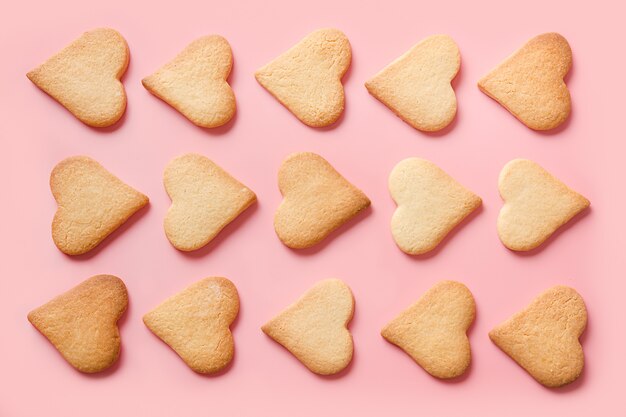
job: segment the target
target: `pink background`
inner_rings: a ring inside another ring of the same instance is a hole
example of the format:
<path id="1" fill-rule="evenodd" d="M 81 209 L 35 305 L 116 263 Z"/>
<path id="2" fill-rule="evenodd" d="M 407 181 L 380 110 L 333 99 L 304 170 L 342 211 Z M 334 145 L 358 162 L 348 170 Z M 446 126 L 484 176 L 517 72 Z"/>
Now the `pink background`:
<path id="1" fill-rule="evenodd" d="M 624 262 L 624 147 L 623 131 L 624 11 L 613 2 L 596 0 L 584 8 L 573 1 L 433 1 L 377 2 L 322 0 L 301 4 L 295 1 L 221 2 L 176 0 L 161 8 L 155 2 L 101 1 L 12 2 L 0 17 L 2 56 L 0 75 L 2 226 L 0 277 L 0 416 L 214 415 L 221 416 L 413 415 L 589 415 L 625 415 L 623 395 L 626 339 Z M 563 390 L 544 389 L 489 341 L 486 333 L 548 287 L 560 283 L 576 287 L 588 305 L 589 325 L 583 340 L 587 363 L 582 378 Z M 124 80 L 130 104 L 122 123 L 99 131 L 85 126 L 26 79 L 25 73 L 90 28 L 115 27 L 128 41 L 132 57 Z M 112 370 L 93 377 L 76 372 L 26 320 L 27 312 L 98 272 L 114 274 L 126 281 L 130 296 L 129 310 L 121 322 L 123 349 L 119 363 Z M 50 170 L 62 158 L 78 154 L 90 155 L 123 180 L 147 194 L 152 204 L 91 254 L 70 259 L 55 248 L 50 236 L 50 223 L 56 207 L 48 186 Z M 273 213 L 281 199 L 276 182 L 277 168 L 288 153 L 305 150 L 320 153 L 373 200 L 372 208 L 314 250 L 292 251 L 281 244 L 272 230 Z M 253 72 L 314 29 L 328 26 L 341 28 L 351 40 L 354 61 L 345 79 L 347 102 L 345 114 L 337 125 L 323 130 L 305 127 L 254 81 Z M 169 296 L 204 276 L 228 276 L 239 288 L 242 309 L 234 328 L 236 356 L 229 370 L 216 378 L 197 375 L 142 325 L 141 316 Z M 476 80 L 534 35 L 557 30 L 571 42 L 575 62 L 567 81 L 573 97 L 573 114 L 565 126 L 552 133 L 533 133 L 476 88 Z M 453 125 L 440 135 L 415 132 L 366 92 L 363 82 L 422 38 L 435 33 L 448 33 L 459 43 L 463 67 L 455 83 L 460 110 Z M 191 255 L 176 251 L 165 238 L 161 222 L 170 202 L 162 186 L 162 170 L 171 157 L 197 151 L 213 159 L 256 192 L 260 201 L 225 230 L 209 247 Z M 395 248 L 388 223 L 395 207 L 387 191 L 387 175 L 399 160 L 414 155 L 432 160 L 483 198 L 484 207 L 431 255 L 414 259 Z M 431 377 L 378 334 L 384 324 L 441 279 L 460 280 L 472 290 L 477 303 L 477 319 L 470 332 L 473 355 L 471 369 L 460 381 L 442 382 Z M 352 286 L 357 308 L 351 327 L 356 347 L 353 364 L 340 377 L 316 377 L 258 328 L 318 280 L 338 276 Z M 499 170 L 515 157 L 532 158 L 591 200 L 592 209 L 535 254 L 521 255 L 510 252 L 499 242 L 495 228 L 501 201 L 496 187 Z M 230 80 L 237 97 L 238 114 L 230 125 L 211 131 L 198 128 L 142 88 L 140 81 L 196 38 L 213 32 L 225 36 L 233 46 L 235 65 Z"/>

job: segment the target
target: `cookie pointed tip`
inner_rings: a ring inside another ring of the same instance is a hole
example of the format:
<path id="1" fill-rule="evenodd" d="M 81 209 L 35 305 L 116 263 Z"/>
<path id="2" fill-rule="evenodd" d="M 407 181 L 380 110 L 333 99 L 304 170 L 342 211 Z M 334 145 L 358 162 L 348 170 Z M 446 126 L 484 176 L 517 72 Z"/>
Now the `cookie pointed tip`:
<path id="1" fill-rule="evenodd" d="M 585 197 L 581 195 L 582 207 L 583 205 L 583 210 L 588 208 L 592 205 L 591 204 L 590 200 Z"/>
<path id="2" fill-rule="evenodd" d="M 498 345 L 499 341 L 499 328 L 497 327 L 488 332 L 488 336 L 492 343 L 493 343 L 496 345 Z"/>
<path id="3" fill-rule="evenodd" d="M 383 327 L 380 331 L 380 336 L 384 338 L 385 340 L 390 341 L 389 338 L 389 334 L 390 330 L 389 328 L 391 323 L 389 323 Z"/>
<path id="4" fill-rule="evenodd" d="M 31 310 L 27 315 L 27 319 L 30 323 L 34 325 L 35 324 L 34 322 L 35 320 L 36 310 Z"/>
<path id="5" fill-rule="evenodd" d="M 263 333 L 270 337 L 272 337 L 272 329 L 273 329 L 271 321 L 269 321 L 261 326 L 260 328 Z"/>
<path id="6" fill-rule="evenodd" d="M 254 76 L 257 82 L 263 86 L 264 88 L 263 79 L 265 75 L 265 70 L 263 66 L 262 68 L 260 68 L 254 72 Z"/>
<path id="7" fill-rule="evenodd" d="M 140 194 L 139 198 L 141 206 L 142 207 L 144 207 L 149 204 L 150 201 L 148 196 L 142 193 L 138 193 Z"/>

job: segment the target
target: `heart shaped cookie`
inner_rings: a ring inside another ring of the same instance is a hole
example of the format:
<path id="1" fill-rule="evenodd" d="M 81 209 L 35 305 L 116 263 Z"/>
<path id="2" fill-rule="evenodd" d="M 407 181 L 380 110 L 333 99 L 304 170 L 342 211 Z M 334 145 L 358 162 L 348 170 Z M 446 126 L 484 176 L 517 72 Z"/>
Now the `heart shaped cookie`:
<path id="1" fill-rule="evenodd" d="M 390 322 L 382 329 L 381 334 L 387 341 L 399 347 L 412 357 L 414 361 L 434 377 L 445 379 L 457 377 L 463 374 L 470 365 L 471 357 L 470 345 L 466 332 L 475 319 L 475 303 L 472 295 L 465 285 L 452 281 L 442 281 L 431 288 L 416 302 Z"/>
<path id="2" fill-rule="evenodd" d="M 517 251 L 527 251 L 536 248 L 549 238 L 556 230 L 590 205 L 589 200 L 569 188 L 536 163 L 525 159 L 515 159 L 506 164 L 500 174 L 498 187 L 504 204 L 500 211 L 497 224 L 499 238 L 507 248 Z"/>
<path id="3" fill-rule="evenodd" d="M 52 235 L 55 245 L 63 252 L 69 255 L 81 255 L 93 249 L 136 212 L 149 203 L 147 197 L 124 183 L 91 158 L 84 156 L 68 157 L 56 165 L 51 174 L 50 185 L 52 193 L 58 205 L 52 224 Z"/>
<path id="4" fill-rule="evenodd" d="M 442 241 L 447 234 L 472 212 L 481 205 L 482 199 L 465 188 L 432 162 L 418 158 L 408 158 L 398 163 L 391 172 L 389 179 L 389 189 L 392 197 L 398 206 L 392 218 L 391 225 L 392 234 L 396 243 L 404 253 L 414 255 L 422 254 L 432 250 Z"/>
<path id="5" fill-rule="evenodd" d="M 352 337 L 347 327 L 353 316 L 354 310 L 354 299 L 350 288 L 340 280 L 335 279 L 320 281 L 303 295 L 299 300 L 277 316 L 262 326 L 262 331 L 288 350 L 312 372 L 322 375 L 329 375 L 338 373 L 348 366 L 352 359 L 353 351 L 353 342 Z"/>
<path id="6" fill-rule="evenodd" d="M 305 248 L 315 245 L 325 238 L 333 231 L 355 216 L 370 205 L 370 201 L 365 194 L 350 183 L 344 178 L 322 157 L 314 153 L 304 152 L 290 155 L 283 162 L 279 171 L 278 178 L 279 188 L 284 198 L 275 214 L 274 223 L 276 233 L 282 242 L 290 248 Z"/>
<path id="7" fill-rule="evenodd" d="M 226 367 L 232 360 L 234 353 L 234 343 L 230 328 L 239 311 L 239 299 L 237 290 L 233 283 L 226 278 L 214 277 L 200 280 L 177 294 L 169 298 L 143 317 L 144 324 L 157 336 L 173 349 L 191 369 L 198 373 L 209 374 L 218 372 Z"/>
<path id="8" fill-rule="evenodd" d="M 308 126 L 317 127 L 327 126 L 337 121 L 344 109 L 344 90 L 341 80 L 351 63 L 351 49 L 348 39 L 341 31 L 334 29 L 321 29 L 311 33 L 290 49 L 257 71 L 255 75 L 258 82 L 299 119 Z"/>
<path id="9" fill-rule="evenodd" d="M 128 302 L 127 290 L 121 279 L 111 275 L 96 275 L 27 314 L 28 319 L 55 347 L 70 364 L 81 372 L 92 373 L 103 371 L 115 363 L 120 354 L 120 337 L 117 322 L 126 310 Z"/>
<path id="10" fill-rule="evenodd" d="M 206 245 L 228 224 L 252 204 L 256 201 L 256 195 L 250 190 L 217 165 L 207 158 L 198 154 L 187 154 L 176 158 L 167 165 L 164 174 L 164 182 L 165 188 L 172 201 L 172 205 L 168 211 L 164 221 L 165 232 L 172 245 L 181 251 L 190 251 L 198 249 Z"/>
<path id="11" fill-rule="evenodd" d="M 479 89 L 502 105 L 524 124 L 533 130 L 547 130 L 555 128 L 562 124 L 569 116 L 571 109 L 571 98 L 564 80 L 572 65 L 572 52 L 566 39 L 558 33 L 546 33 L 533 38 L 478 82 Z"/>
<path id="12" fill-rule="evenodd" d="M 233 62 L 231 47 L 226 39 L 218 35 L 203 37 L 194 41 L 171 61 L 151 75 L 142 80 L 143 87 L 176 109 L 197 126 L 208 128 L 213 128 L 226 124 L 235 114 L 236 107 L 235 96 L 227 81 L 231 71 Z"/>
<path id="13" fill-rule="evenodd" d="M 126 108 L 126 96 L 124 88 L 120 80 L 127 68 L 129 60 L 129 50 L 125 40 L 115 29 L 101 28 L 87 32 L 41 65 L 26 75 L 38 87 L 60 103 L 85 124 L 95 127 L 106 127 L 114 124 L 121 118 Z"/>
<path id="14" fill-rule="evenodd" d="M 583 299 L 574 289 L 564 286 L 556 286 L 546 291 L 533 300 L 529 306 L 489 332 L 490 339 L 540 383 L 548 387 L 559 387 L 570 383 L 577 379 L 582 372 L 584 364 L 584 355 L 579 339 L 585 329 L 587 321 L 587 312 Z"/>
<path id="15" fill-rule="evenodd" d="M 460 68 L 461 59 L 459 50 L 453 39 L 446 35 L 433 35 L 421 41 L 365 83 L 367 91 L 384 104 L 403 120 L 416 129 L 424 131 L 438 131 L 449 125 L 456 115 L 457 103 L 454 91 L 450 82 L 455 78 Z"/>

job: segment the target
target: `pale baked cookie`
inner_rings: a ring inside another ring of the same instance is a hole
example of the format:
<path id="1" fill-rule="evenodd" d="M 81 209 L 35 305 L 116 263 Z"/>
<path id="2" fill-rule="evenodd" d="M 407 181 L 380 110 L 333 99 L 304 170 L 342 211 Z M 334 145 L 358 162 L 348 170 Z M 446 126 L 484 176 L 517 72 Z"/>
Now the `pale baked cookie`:
<path id="1" fill-rule="evenodd" d="M 258 82 L 299 119 L 308 126 L 317 127 L 327 126 L 337 121 L 344 109 L 344 90 L 341 80 L 351 63 L 351 49 L 348 39 L 341 31 L 334 29 L 320 29 L 311 33 L 290 49 L 257 71 L 255 75 Z"/>
<path id="2" fill-rule="evenodd" d="M 470 345 L 466 332 L 475 319 L 475 303 L 472 295 L 465 285 L 452 281 L 442 281 L 432 287 L 415 303 L 396 317 L 382 329 L 381 334 L 386 340 L 402 349 L 419 365 L 434 377 L 445 379 L 458 377 L 464 373 L 470 365 L 471 357 Z"/>
<path id="3" fill-rule="evenodd" d="M 232 360 L 234 353 L 234 343 L 230 328 L 239 311 L 239 298 L 237 290 L 233 283 L 225 278 L 214 277 L 203 279 L 193 284 L 179 293 L 169 298 L 142 318 L 148 328 L 174 350 L 192 370 L 199 373 L 210 374 L 218 372 L 226 367 Z"/>
<path id="4" fill-rule="evenodd" d="M 190 251 L 198 249 L 206 245 L 228 224 L 252 204 L 256 201 L 256 195 L 249 189 L 209 159 L 201 155 L 190 153 L 173 159 L 167 166 L 164 173 L 164 186 L 172 201 L 172 205 L 168 211 L 164 221 L 165 232 L 172 245 L 181 251 Z"/>
<path id="5" fill-rule="evenodd" d="M 95 127 L 106 127 L 114 124 L 121 118 L 126 108 L 127 99 L 124 88 L 120 80 L 127 68 L 129 60 L 129 50 L 125 40 L 115 29 L 101 28 L 87 32 L 41 65 L 28 73 L 27 77 L 38 87 L 60 103 L 85 124 Z"/>
<path id="6" fill-rule="evenodd" d="M 458 47 L 452 38 L 446 35 L 434 35 L 426 38 L 417 44 L 365 83 L 367 90 L 372 95 L 392 110 L 397 116 L 416 129 L 424 131 L 438 131 L 449 125 L 456 115 L 457 105 L 456 97 L 451 82 L 456 76 L 460 68 L 461 59 Z"/>
<path id="7" fill-rule="evenodd" d="M 558 33 L 546 33 L 533 38 L 478 82 L 479 89 L 502 105 L 524 124 L 533 130 L 547 130 L 555 128 L 562 124 L 569 116 L 571 109 L 571 97 L 564 80 L 572 65 L 572 52 L 566 39 Z"/>
<path id="8" fill-rule="evenodd" d="M 481 205 L 482 199 L 464 187 L 432 162 L 419 158 L 408 158 L 398 163 L 394 168 L 389 177 L 389 189 L 392 197 L 398 206 L 392 218 L 391 229 L 394 240 L 401 250 L 408 254 L 415 255 L 423 254 L 434 249 L 454 227 Z"/>
<path id="9" fill-rule="evenodd" d="M 171 61 L 151 75 L 142 80 L 143 87 L 176 109 L 197 126 L 208 128 L 214 128 L 225 124 L 234 116 L 236 109 L 235 96 L 227 81 L 231 71 L 233 62 L 231 47 L 226 39 L 218 35 L 213 35 L 200 38 L 194 41 Z"/>
<path id="10" fill-rule="evenodd" d="M 364 193 L 350 183 L 343 177 L 322 157 L 314 153 L 304 152 L 290 155 L 283 161 L 278 174 L 278 182 L 280 191 L 284 198 L 275 214 L 274 222 L 275 230 L 279 238 L 287 247 L 300 249 L 313 246 L 325 238 L 333 231 L 355 216 L 370 205 L 370 201 Z"/>
<path id="11" fill-rule="evenodd" d="M 533 300 L 529 306 L 489 332 L 490 339 L 540 383 L 548 387 L 558 387 L 571 383 L 579 377 L 584 367 L 584 355 L 579 339 L 585 329 L 587 321 L 587 311 L 582 297 L 572 288 L 564 286 L 556 286 L 546 291 Z"/>
<path id="12" fill-rule="evenodd" d="M 498 186 L 504 204 L 500 211 L 497 223 L 498 233 L 501 241 L 507 248 L 517 251 L 527 251 L 536 248 L 549 238 L 556 230 L 590 205 L 589 200 L 572 190 L 536 163 L 525 159 L 515 159 L 506 164 L 500 173 Z"/>
<path id="13" fill-rule="evenodd" d="M 262 326 L 262 331 L 288 350 L 312 372 L 322 375 L 329 375 L 338 373 L 347 367 L 353 357 L 353 342 L 352 337 L 347 327 L 353 316 L 354 310 L 354 299 L 350 289 L 343 281 L 336 279 L 327 279 L 319 282 L 304 294 L 300 299 L 277 316 Z"/>
<path id="14" fill-rule="evenodd" d="M 32 311 L 28 315 L 28 319 L 55 347 L 70 364 L 81 372 L 90 373 L 100 372 L 110 367 L 117 361 L 120 351 L 120 337 L 117 322 L 126 310 L 128 302 L 127 290 L 122 280 L 112 275 L 98 275 L 90 278 L 73 288 Z"/>
<path id="15" fill-rule="evenodd" d="M 148 197 L 127 185 L 104 168 L 97 161 L 85 156 L 75 156 L 64 159 L 55 166 L 50 177 L 50 188 L 58 206 L 52 224 L 52 237 L 56 246 L 63 252 L 69 255 L 78 255 L 86 253 L 95 247 L 136 212 L 149 203 Z"/>

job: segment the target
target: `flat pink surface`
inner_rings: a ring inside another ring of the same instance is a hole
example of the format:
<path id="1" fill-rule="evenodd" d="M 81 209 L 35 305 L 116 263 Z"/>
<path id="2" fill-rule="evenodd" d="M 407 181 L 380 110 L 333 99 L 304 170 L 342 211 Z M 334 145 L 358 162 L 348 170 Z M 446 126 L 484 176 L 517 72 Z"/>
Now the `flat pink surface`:
<path id="1" fill-rule="evenodd" d="M 210 416 L 431 415 L 436 416 L 624 415 L 623 376 L 626 372 L 625 268 L 624 163 L 624 10 L 613 2 L 597 0 L 582 8 L 572 1 L 390 1 L 376 2 L 324 0 L 305 3 L 294 1 L 228 2 L 178 0 L 160 8 L 156 2 L 100 1 L 13 2 L 3 8 L 0 24 L 2 60 L 0 75 L 2 226 L 0 274 L 0 416 Z M 130 104 L 122 123 L 99 131 L 85 126 L 28 81 L 24 74 L 90 28 L 115 27 L 127 40 L 133 57 L 124 79 Z M 539 292 L 559 283 L 574 286 L 588 305 L 589 325 L 583 341 L 587 363 L 581 379 L 563 390 L 544 389 L 488 340 L 488 330 L 525 306 Z M 111 371 L 91 376 L 76 372 L 26 320 L 27 312 L 98 272 L 114 274 L 126 281 L 130 296 L 129 310 L 121 322 L 123 349 L 119 363 Z M 58 160 L 77 154 L 91 155 L 112 172 L 150 197 L 152 204 L 88 256 L 70 258 L 56 249 L 50 237 L 50 225 L 56 206 L 49 189 L 49 173 Z M 252 73 L 312 30 L 329 26 L 342 29 L 352 42 L 353 62 L 345 80 L 347 103 L 344 117 L 333 128 L 315 129 L 304 126 L 256 83 Z M 282 199 L 276 184 L 276 172 L 285 155 L 300 150 L 320 153 L 373 200 L 372 208 L 314 250 L 294 251 L 283 246 L 273 232 L 273 212 Z M 236 356 L 230 370 L 213 378 L 195 374 L 142 324 L 141 315 L 197 279 L 217 275 L 229 277 L 239 289 L 242 308 L 234 329 Z M 573 113 L 566 125 L 552 133 L 534 133 L 476 88 L 476 80 L 531 37 L 546 31 L 560 31 L 572 45 L 575 64 L 567 80 L 573 99 Z M 460 108 L 454 124 L 443 133 L 429 135 L 413 130 L 367 93 L 363 82 L 422 38 L 435 33 L 448 33 L 459 43 L 463 67 L 455 83 Z M 175 250 L 165 238 L 161 222 L 170 203 L 162 185 L 162 170 L 171 157 L 197 151 L 213 159 L 256 192 L 260 200 L 206 248 L 190 255 Z M 471 369 L 460 381 L 442 382 L 431 377 L 378 334 L 384 324 L 441 279 L 460 280 L 472 290 L 477 304 L 477 319 L 470 332 L 473 356 Z M 388 226 L 395 207 L 387 191 L 387 175 L 397 162 L 409 156 L 429 158 L 483 198 L 483 208 L 428 257 L 409 257 L 396 248 Z M 320 279 L 338 276 L 352 286 L 357 308 L 351 327 L 356 347 L 353 363 L 340 377 L 317 377 L 259 330 L 261 325 Z M 496 220 L 501 204 L 496 181 L 503 164 L 516 157 L 532 158 L 592 201 L 592 209 L 537 252 L 523 256 L 509 251 L 497 240 Z M 237 97 L 238 114 L 228 126 L 210 131 L 197 128 L 142 87 L 140 81 L 196 38 L 213 32 L 225 36 L 233 46 L 235 66 L 230 80 Z"/>

